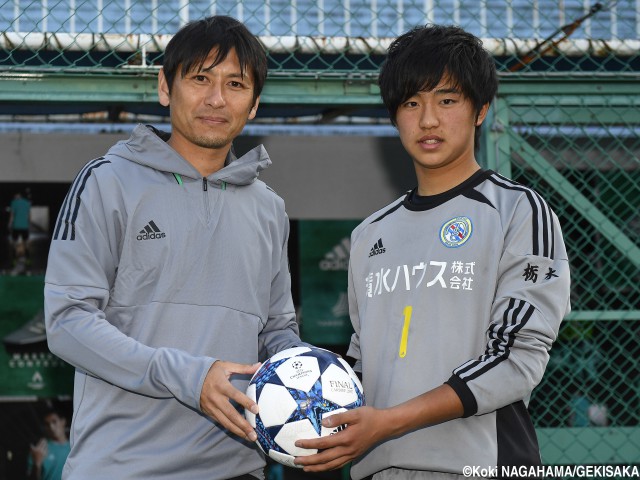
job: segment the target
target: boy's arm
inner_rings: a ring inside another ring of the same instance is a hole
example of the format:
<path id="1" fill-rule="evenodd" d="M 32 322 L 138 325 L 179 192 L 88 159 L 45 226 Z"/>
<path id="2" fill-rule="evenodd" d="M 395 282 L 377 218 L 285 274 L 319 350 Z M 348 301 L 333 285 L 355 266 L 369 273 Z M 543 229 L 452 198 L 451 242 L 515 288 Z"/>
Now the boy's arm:
<path id="1" fill-rule="evenodd" d="M 379 409 L 367 406 L 330 416 L 322 421 L 324 427 L 330 427 L 347 424 L 347 428 L 335 434 L 317 439 L 296 441 L 297 447 L 321 450 L 320 453 L 304 457 L 297 457 L 295 462 L 309 472 L 317 472 L 335 469 L 362 455 L 373 446 L 387 439 L 400 436 L 411 431 L 461 417 L 464 411 L 459 397 L 449 385 L 445 384 L 432 390 L 391 408 Z"/>
<path id="2" fill-rule="evenodd" d="M 48 446 L 45 438 L 41 438 L 35 445 L 30 445 L 30 452 L 28 458 L 27 476 L 28 480 L 40 480 L 42 476 L 42 464 L 48 452 Z"/>
<path id="3" fill-rule="evenodd" d="M 463 402 L 465 411 L 464 417 L 491 412 L 515 402 L 527 399 L 541 380 L 547 364 L 551 347 L 556 338 L 561 321 L 570 310 L 569 301 L 570 277 L 568 261 L 558 219 L 540 198 L 541 211 L 534 212 L 527 201 L 520 201 L 505 237 L 505 245 L 499 266 L 497 285 L 483 354 L 456 368 L 447 383 L 456 391 Z M 543 216 L 544 221 L 540 221 L 538 216 Z"/>

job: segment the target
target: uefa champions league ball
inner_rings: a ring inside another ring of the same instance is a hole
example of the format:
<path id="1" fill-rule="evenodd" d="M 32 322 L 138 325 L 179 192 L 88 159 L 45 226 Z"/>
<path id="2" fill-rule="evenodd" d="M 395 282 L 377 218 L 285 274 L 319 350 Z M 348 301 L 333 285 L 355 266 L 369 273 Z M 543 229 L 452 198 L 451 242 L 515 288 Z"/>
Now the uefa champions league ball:
<path id="1" fill-rule="evenodd" d="M 272 459 L 282 464 L 293 467 L 301 467 L 294 464 L 294 457 L 315 454 L 317 450 L 296 447 L 295 442 L 300 439 L 310 439 L 333 434 L 345 427 L 326 428 L 321 425 L 322 418 L 364 405 L 364 399 L 362 385 L 354 372 L 347 362 L 334 353 L 314 347 L 296 347 L 279 352 L 264 363 L 251 379 L 246 394 L 259 405 L 259 413 L 256 415 L 245 409 L 245 416 L 257 433 L 257 442 L 262 451 Z"/>

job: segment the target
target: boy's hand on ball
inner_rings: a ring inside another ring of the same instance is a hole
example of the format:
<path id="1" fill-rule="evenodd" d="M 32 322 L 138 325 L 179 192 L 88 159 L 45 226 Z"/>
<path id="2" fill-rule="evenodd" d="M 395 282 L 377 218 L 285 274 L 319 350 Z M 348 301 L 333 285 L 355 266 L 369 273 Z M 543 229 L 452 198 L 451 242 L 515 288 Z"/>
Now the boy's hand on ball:
<path id="1" fill-rule="evenodd" d="M 323 426 L 330 428 L 335 428 L 346 424 L 344 429 L 332 435 L 314 439 L 298 440 L 296 446 L 304 448 L 320 450 L 317 454 L 301 457 L 296 457 L 295 463 L 303 467 L 305 472 L 317 472 L 336 469 L 341 467 L 353 459 L 362 455 L 376 443 L 383 438 L 384 411 L 367 406 L 363 406 L 349 411 L 333 415 L 322 420 Z"/>
<path id="2" fill-rule="evenodd" d="M 232 401 L 256 414 L 259 406 L 247 396 L 232 385 L 229 379 L 233 374 L 252 375 L 260 368 L 260 363 L 249 365 L 218 360 L 212 364 L 203 384 L 200 397 L 200 407 L 203 412 L 231 432 L 250 441 L 255 441 L 257 436 L 254 430 L 245 418 L 230 401 Z"/>

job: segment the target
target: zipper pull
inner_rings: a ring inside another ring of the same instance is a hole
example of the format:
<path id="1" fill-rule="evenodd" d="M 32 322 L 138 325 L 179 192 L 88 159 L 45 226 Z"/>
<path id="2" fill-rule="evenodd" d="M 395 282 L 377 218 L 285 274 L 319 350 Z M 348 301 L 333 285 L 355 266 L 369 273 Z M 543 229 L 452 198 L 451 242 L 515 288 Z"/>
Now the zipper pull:
<path id="1" fill-rule="evenodd" d="M 207 191 L 208 189 L 208 185 L 207 180 L 204 176 L 203 179 L 203 191 Z"/>

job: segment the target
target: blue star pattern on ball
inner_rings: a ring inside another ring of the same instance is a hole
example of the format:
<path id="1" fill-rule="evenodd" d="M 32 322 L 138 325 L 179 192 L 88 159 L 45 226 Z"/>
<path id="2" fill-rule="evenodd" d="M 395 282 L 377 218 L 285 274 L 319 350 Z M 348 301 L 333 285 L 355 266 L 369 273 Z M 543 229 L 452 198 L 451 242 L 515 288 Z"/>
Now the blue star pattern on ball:
<path id="1" fill-rule="evenodd" d="M 274 427 L 266 428 L 259 416 L 256 419 L 256 432 L 258 436 L 258 440 L 259 444 L 263 451 L 268 453 L 271 450 L 277 451 L 281 453 L 287 453 L 281 449 L 274 439 L 281 427 L 281 425 Z"/>
<path id="2" fill-rule="evenodd" d="M 267 383 L 274 383 L 282 385 L 282 383 L 279 379 L 278 375 L 276 374 L 276 370 L 280 365 L 286 361 L 285 359 L 273 362 L 269 360 L 262 365 L 258 373 L 251 382 L 256 384 L 258 398 L 262 390 Z"/>
<path id="3" fill-rule="evenodd" d="M 296 466 L 293 461 L 295 456 L 312 454 L 316 451 L 303 449 L 295 446 L 295 440 L 302 438 L 314 438 L 338 432 L 342 428 L 330 429 L 322 426 L 321 421 L 328 415 L 364 405 L 364 399 L 360 382 L 350 366 L 342 359 L 331 352 L 313 347 L 296 347 L 279 353 L 264 363 L 252 379 L 247 390 L 247 395 L 258 403 L 260 411 L 257 415 L 244 412 L 258 435 L 258 446 L 274 460 L 289 466 Z"/>
<path id="4" fill-rule="evenodd" d="M 319 378 L 310 391 L 306 392 L 290 388 L 287 389 L 291 395 L 296 401 L 298 405 L 296 409 L 286 422 L 301 420 L 307 418 L 311 423 L 318 434 L 321 435 L 321 422 L 324 415 L 325 414 L 342 407 L 323 398 L 322 393 L 322 385 Z"/>

